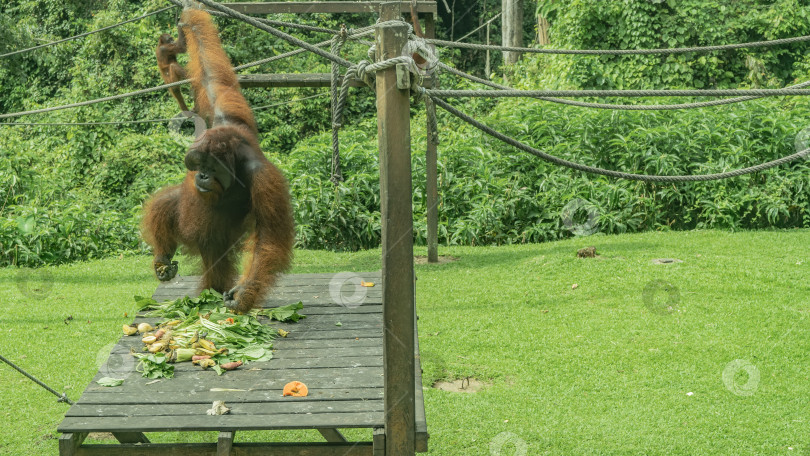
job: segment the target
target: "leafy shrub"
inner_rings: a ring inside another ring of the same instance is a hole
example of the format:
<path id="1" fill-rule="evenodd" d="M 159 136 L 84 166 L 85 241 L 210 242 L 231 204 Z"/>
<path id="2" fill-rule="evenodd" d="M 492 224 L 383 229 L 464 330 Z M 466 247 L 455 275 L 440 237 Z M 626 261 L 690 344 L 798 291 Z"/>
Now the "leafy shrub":
<path id="1" fill-rule="evenodd" d="M 443 120 L 439 153 L 439 233 L 440 243 L 470 245 L 540 242 L 571 236 L 571 223 L 566 226 L 564 214 L 569 203 L 578 200 L 595 219 L 597 231 L 607 234 L 651 230 L 708 228 L 737 229 L 810 227 L 810 162 L 804 160 L 756 174 L 722 181 L 678 184 L 643 183 L 586 175 L 552 165 L 507 146 L 441 113 Z M 793 153 L 795 136 L 806 127 L 810 106 L 804 101 L 763 100 L 704 110 L 652 112 L 616 112 L 565 107 L 542 102 L 502 101 L 484 121 L 542 150 L 567 159 L 601 167 L 637 173 L 673 175 L 714 173 L 750 166 Z M 357 249 L 379 244 L 378 177 L 376 138 L 360 130 L 373 130 L 373 123 L 342 133 L 344 175 L 347 180 L 336 187 L 329 181 L 329 136 L 325 134 L 301 142 L 281 164 L 291 181 L 301 248 Z M 412 120 L 413 138 L 412 162 L 413 174 L 415 242 L 425 243 L 424 119 L 419 115 Z"/>
<path id="2" fill-rule="evenodd" d="M 34 266 L 98 258 L 125 251 L 136 250 L 140 245 L 138 225 L 133 223 L 135 219 L 134 214 L 99 207 L 96 202 L 87 202 L 71 199 L 76 195 L 67 195 L 61 204 L 41 207 L 34 205 L 8 207 L 7 215 L 0 218 L 0 264 Z"/>

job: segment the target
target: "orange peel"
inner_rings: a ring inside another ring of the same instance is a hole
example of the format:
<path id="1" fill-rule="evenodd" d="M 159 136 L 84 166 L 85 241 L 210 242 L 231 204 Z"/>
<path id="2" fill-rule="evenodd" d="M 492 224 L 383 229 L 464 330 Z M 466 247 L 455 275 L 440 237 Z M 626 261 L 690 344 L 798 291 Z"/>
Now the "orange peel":
<path id="1" fill-rule="evenodd" d="M 286 384 L 283 389 L 283 396 L 288 396 L 303 397 L 308 395 L 308 390 L 307 386 L 303 383 L 299 381 L 293 381 Z"/>

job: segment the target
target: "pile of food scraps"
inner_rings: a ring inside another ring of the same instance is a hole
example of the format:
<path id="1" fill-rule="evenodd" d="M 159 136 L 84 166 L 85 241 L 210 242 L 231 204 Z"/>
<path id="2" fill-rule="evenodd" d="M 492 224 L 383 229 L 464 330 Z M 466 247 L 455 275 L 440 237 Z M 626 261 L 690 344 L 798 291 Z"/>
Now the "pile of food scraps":
<path id="1" fill-rule="evenodd" d="M 273 309 L 257 309 L 245 315 L 234 314 L 224 304 L 222 295 L 212 290 L 205 290 L 196 298 L 184 297 L 176 300 L 159 303 L 151 298 L 135 297 L 139 309 L 145 317 L 159 317 L 164 319 L 154 327 L 148 323 L 123 326 L 123 332 L 130 336 L 140 335 L 144 348 L 144 352 L 131 352 L 140 361 L 136 369 L 146 378 L 170 378 L 174 376 L 174 363 L 191 362 L 205 369 L 211 368 L 221 375 L 228 370 L 232 370 L 253 361 L 265 361 L 272 358 L 272 342 L 277 335 L 286 336 L 286 331 L 276 331 L 260 321 L 260 317 L 283 321 L 297 321 L 305 316 L 297 312 L 304 307 L 301 302 Z"/>

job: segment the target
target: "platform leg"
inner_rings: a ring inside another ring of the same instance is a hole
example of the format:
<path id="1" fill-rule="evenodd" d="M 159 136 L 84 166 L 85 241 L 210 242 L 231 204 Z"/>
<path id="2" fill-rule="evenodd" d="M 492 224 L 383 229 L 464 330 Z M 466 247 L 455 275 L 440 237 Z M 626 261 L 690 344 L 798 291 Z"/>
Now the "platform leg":
<path id="1" fill-rule="evenodd" d="M 229 432 L 223 431 L 219 433 L 217 445 L 217 456 L 230 456 L 234 438 L 234 432 Z"/>
<path id="2" fill-rule="evenodd" d="M 383 427 L 373 428 L 373 456 L 385 456 L 385 431 Z"/>
<path id="3" fill-rule="evenodd" d="M 151 443 L 149 439 L 143 433 L 139 432 L 112 432 L 115 438 L 121 443 Z"/>
<path id="4" fill-rule="evenodd" d="M 319 428 L 318 430 L 321 434 L 328 442 L 333 443 L 344 443 L 348 441 L 342 434 L 338 429 L 330 428 Z"/>
<path id="5" fill-rule="evenodd" d="M 88 435 L 88 433 L 64 433 L 59 438 L 59 452 L 60 456 L 71 456 L 75 455 L 78 449 Z"/>

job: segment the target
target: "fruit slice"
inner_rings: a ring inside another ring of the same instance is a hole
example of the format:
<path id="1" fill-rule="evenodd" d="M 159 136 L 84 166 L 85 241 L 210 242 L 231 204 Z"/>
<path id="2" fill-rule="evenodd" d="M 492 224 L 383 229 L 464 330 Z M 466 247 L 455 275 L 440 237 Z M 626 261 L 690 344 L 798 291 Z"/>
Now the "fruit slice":
<path id="1" fill-rule="evenodd" d="M 299 381 L 294 381 L 286 384 L 283 389 L 283 396 L 290 396 L 303 397 L 308 395 L 308 390 L 307 386 L 303 383 Z"/>

